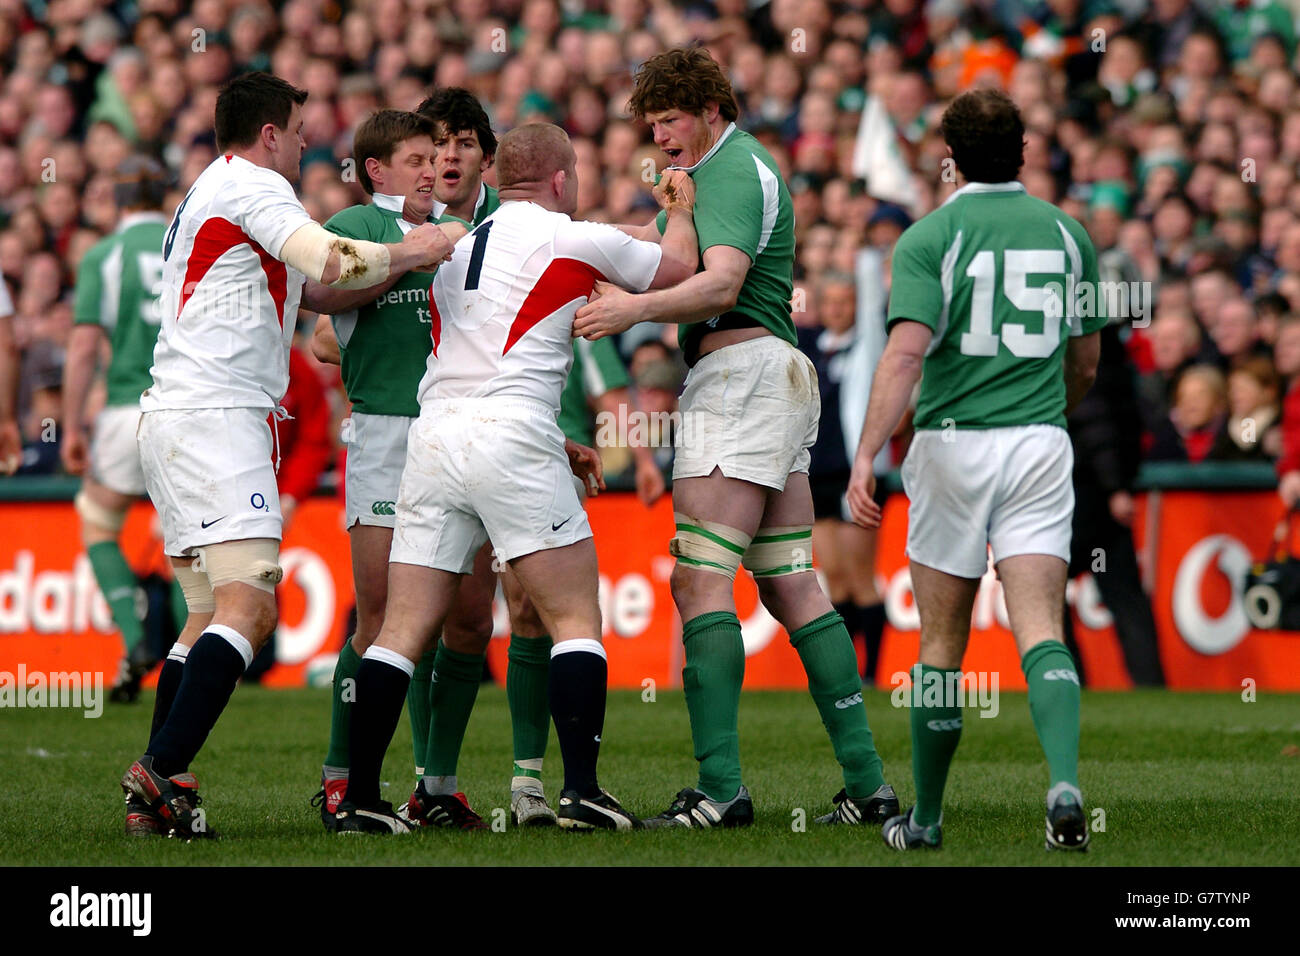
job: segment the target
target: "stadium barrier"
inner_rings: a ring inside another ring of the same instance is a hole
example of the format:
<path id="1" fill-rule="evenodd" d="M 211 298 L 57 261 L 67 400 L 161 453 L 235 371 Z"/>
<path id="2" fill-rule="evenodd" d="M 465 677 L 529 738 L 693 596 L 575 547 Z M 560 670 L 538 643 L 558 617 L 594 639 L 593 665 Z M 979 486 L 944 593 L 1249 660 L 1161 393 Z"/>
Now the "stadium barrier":
<path id="1" fill-rule="evenodd" d="M 1242 607 L 1239 584 L 1251 564 L 1268 554 L 1282 507 L 1273 490 L 1275 478 L 1265 465 L 1148 466 L 1143 472 L 1134 530 L 1147 589 L 1153 600 L 1160 652 L 1169 686 L 1184 689 L 1300 690 L 1300 635 L 1251 629 Z M 59 478 L 0 479 L 0 671 L 102 671 L 112 679 L 121 645 L 86 558 L 71 500 L 78 482 Z M 667 497 L 647 511 L 630 493 L 606 493 L 588 504 L 599 557 L 601 596 L 611 686 L 644 690 L 679 686 L 682 660 L 680 630 L 669 588 L 672 509 Z M 328 681 L 353 599 L 347 538 L 337 498 L 317 497 L 301 503 L 283 545 L 277 661 L 262 681 L 272 687 Z M 917 617 L 904 553 L 907 501 L 895 492 L 885 508 L 877 570 L 889 617 L 878 670 L 883 684 L 915 663 L 918 644 Z M 742 571 L 737 580 L 737 603 L 747 649 L 746 687 L 803 689 L 807 681 L 781 627 L 760 606 L 752 579 Z M 1095 581 L 1088 574 L 1070 583 L 1068 595 L 1090 687 L 1121 690 L 1130 686 L 1108 611 L 1101 605 Z M 973 634 L 964 670 L 997 673 L 1005 690 L 1025 687 L 998 583 L 990 570 L 982 582 L 973 617 Z M 138 573 L 167 572 L 150 505 L 133 506 L 124 529 L 123 552 Z M 498 601 L 495 639 L 488 652 L 493 673 L 504 676 L 508 627 L 503 606 Z"/>

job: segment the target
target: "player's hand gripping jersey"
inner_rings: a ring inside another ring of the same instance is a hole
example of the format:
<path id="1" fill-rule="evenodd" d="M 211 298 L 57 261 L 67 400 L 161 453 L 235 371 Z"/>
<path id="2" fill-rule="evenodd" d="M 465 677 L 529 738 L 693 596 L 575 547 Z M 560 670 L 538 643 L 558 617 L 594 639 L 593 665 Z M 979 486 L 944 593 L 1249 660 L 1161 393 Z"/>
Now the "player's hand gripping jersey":
<path id="1" fill-rule="evenodd" d="M 451 261 L 442 264 L 433 283 L 431 297 L 433 352 L 419 390 L 420 405 L 439 398 L 497 397 L 526 399 L 550 407 L 554 418 L 573 356 L 572 331 L 574 313 L 586 301 L 596 280 L 606 280 L 630 291 L 647 290 L 658 268 L 662 252 L 657 244 L 638 241 L 608 225 L 578 221 L 530 202 L 508 202 L 457 243 Z"/>
<path id="2" fill-rule="evenodd" d="M 277 258 L 286 239 L 312 220 L 283 176 L 237 156 L 222 155 L 200 175 L 180 205 L 164 239 L 163 293 L 160 301 L 161 325 L 152 368 L 153 384 L 141 398 L 141 410 L 250 407 L 270 409 L 277 405 L 288 386 L 288 348 L 294 327 L 305 276 Z"/>

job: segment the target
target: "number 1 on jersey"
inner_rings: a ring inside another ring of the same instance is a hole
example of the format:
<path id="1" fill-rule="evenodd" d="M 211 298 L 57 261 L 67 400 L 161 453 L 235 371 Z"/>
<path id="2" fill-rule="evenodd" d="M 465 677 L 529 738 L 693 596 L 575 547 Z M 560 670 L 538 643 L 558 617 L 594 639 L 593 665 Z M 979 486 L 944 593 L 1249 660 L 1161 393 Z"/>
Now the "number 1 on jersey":
<path id="1" fill-rule="evenodd" d="M 486 244 L 493 220 L 489 219 L 481 224 L 475 231 L 475 238 L 467 270 L 464 288 L 466 291 L 478 289 L 482 264 L 485 253 Z"/>

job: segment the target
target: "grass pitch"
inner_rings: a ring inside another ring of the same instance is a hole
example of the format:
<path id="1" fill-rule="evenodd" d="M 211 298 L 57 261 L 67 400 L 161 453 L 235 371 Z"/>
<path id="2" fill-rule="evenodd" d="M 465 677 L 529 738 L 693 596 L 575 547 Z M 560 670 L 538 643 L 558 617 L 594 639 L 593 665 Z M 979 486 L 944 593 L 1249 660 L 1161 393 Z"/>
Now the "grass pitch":
<path id="1" fill-rule="evenodd" d="M 243 686 L 236 694 L 193 768 L 201 782 L 209 824 L 224 835 L 220 841 L 141 840 L 124 837 L 120 773 L 144 749 L 153 696 L 133 706 L 108 705 L 100 719 L 85 719 L 80 710 L 6 710 L 0 713 L 0 807 L 0 865 L 686 865 L 1011 866 L 1297 865 L 1300 854 L 1300 696 L 1262 695 L 1249 704 L 1236 695 L 1147 692 L 1084 694 L 1081 779 L 1094 827 L 1091 853 L 1049 855 L 1043 848 L 1043 797 L 1049 781 L 1023 694 L 1002 693 L 1000 715 L 986 721 L 970 710 L 949 781 L 942 852 L 900 854 L 884 846 L 876 829 L 817 827 L 812 817 L 828 811 L 841 782 L 828 741 L 806 693 L 747 692 L 741 706 L 741 753 L 757 813 L 756 825 L 743 831 L 576 834 L 549 830 L 462 833 L 431 830 L 399 838 L 329 837 L 308 802 L 315 791 L 328 733 L 329 701 L 325 690 L 272 691 Z M 656 702 L 643 702 L 638 692 L 611 692 L 601 758 L 601 782 L 634 812 L 653 816 L 696 776 L 682 694 L 660 691 Z M 474 807 L 491 822 L 496 807 L 508 816 L 511 736 L 505 692 L 485 685 L 470 723 L 459 778 Z M 913 801 L 908 710 L 893 708 L 885 691 L 865 694 L 876 742 L 905 808 Z M 413 785 L 409 724 L 404 716 L 384 767 L 385 797 L 399 805 Z M 554 732 L 546 762 L 547 794 L 555 802 L 562 777 Z"/>

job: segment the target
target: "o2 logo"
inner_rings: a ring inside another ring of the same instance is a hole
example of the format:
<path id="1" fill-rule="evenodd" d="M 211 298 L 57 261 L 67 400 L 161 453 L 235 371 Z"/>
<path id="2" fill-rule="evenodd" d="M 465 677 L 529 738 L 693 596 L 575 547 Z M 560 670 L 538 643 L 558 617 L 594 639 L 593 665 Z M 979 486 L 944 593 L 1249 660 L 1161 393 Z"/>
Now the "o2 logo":
<path id="1" fill-rule="evenodd" d="M 256 510 L 264 512 L 269 512 L 269 507 L 264 496 L 260 493 L 254 492 L 250 498 L 250 505 Z"/>

